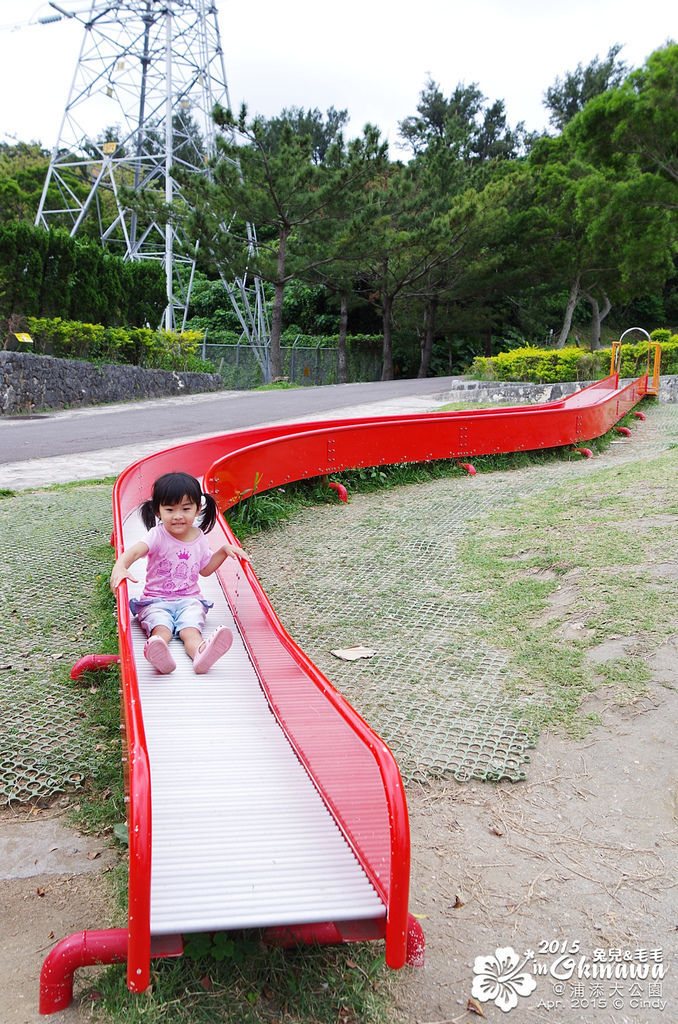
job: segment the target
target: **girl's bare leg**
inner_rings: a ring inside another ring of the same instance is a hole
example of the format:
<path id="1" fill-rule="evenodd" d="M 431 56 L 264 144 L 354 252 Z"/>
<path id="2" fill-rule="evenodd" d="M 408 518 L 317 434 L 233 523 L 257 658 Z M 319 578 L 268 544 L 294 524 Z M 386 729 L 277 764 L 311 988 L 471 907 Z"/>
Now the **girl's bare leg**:
<path id="1" fill-rule="evenodd" d="M 188 627 L 181 630 L 179 634 L 188 655 L 193 661 L 198 648 L 203 641 L 203 637 L 199 630 L 193 627 Z"/>

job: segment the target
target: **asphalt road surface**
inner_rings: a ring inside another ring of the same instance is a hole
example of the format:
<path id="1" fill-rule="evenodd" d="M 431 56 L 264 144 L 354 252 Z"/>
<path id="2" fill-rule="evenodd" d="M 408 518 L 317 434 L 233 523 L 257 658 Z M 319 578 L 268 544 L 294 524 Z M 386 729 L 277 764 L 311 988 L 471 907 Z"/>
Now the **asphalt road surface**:
<path id="1" fill-rule="evenodd" d="M 437 395 L 449 390 L 455 377 L 434 378 L 365 383 L 254 392 L 242 391 L 157 399 L 16 417 L 0 417 L 0 465 L 79 453 L 93 452 L 140 443 L 173 441 L 178 438 L 211 434 L 278 421 L 301 420 L 305 417 L 368 403 L 402 399 L 407 397 Z"/>

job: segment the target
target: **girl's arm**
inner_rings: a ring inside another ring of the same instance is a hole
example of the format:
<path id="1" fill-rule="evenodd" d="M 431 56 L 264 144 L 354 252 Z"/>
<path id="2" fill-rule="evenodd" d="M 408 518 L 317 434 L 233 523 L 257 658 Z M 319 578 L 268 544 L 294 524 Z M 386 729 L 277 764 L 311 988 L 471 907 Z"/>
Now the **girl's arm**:
<path id="1" fill-rule="evenodd" d="M 211 575 L 225 560 L 228 557 L 235 557 L 249 561 L 249 557 L 242 547 L 235 545 L 226 542 L 223 546 L 213 553 L 209 561 L 200 571 L 200 575 L 204 577 Z"/>
<path id="2" fill-rule="evenodd" d="M 111 574 L 110 585 L 112 591 L 115 591 L 125 578 L 135 582 L 139 581 L 129 574 L 129 569 L 134 562 L 148 554 L 149 548 L 145 542 L 139 541 L 123 552 L 116 561 Z"/>

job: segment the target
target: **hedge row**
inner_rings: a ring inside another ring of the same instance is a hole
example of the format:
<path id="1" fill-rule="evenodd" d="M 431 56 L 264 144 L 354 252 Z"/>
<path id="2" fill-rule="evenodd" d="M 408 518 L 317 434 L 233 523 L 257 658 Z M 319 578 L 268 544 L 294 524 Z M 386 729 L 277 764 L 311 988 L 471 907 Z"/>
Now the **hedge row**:
<path id="1" fill-rule="evenodd" d="M 33 340 L 33 353 L 98 362 L 128 364 L 157 369 L 199 372 L 213 372 L 214 367 L 197 356 L 202 339 L 201 332 L 189 331 L 182 334 L 147 328 L 104 327 L 103 325 L 46 318 L 26 317 L 27 329 Z"/>
<path id="2" fill-rule="evenodd" d="M 577 381 L 582 382 L 600 379 L 610 374 L 611 349 L 603 349 L 593 352 L 573 347 L 556 350 L 526 347 L 512 350 L 490 358 L 476 356 L 470 368 L 471 375 L 477 379 L 520 382 L 549 383 Z M 634 378 L 643 374 L 647 367 L 648 346 L 646 341 L 636 344 L 622 345 L 620 375 L 625 378 Z M 664 374 L 678 374 L 678 334 L 670 337 L 668 341 L 661 340 L 662 355 L 660 371 Z"/>
<path id="3" fill-rule="evenodd" d="M 106 252 L 92 241 L 74 239 L 63 229 L 45 230 L 20 221 L 0 224 L 0 309 L 4 316 L 17 315 L 47 317 L 61 315 L 70 320 L 92 321 L 110 326 L 159 322 L 167 300 L 163 268 L 158 261 L 126 261 L 121 257 Z"/>

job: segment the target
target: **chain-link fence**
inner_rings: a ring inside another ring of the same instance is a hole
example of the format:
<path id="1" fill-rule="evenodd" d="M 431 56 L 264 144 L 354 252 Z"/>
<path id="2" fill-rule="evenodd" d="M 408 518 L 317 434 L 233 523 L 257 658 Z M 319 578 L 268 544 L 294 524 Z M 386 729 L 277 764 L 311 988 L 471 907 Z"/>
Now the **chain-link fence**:
<path id="1" fill-rule="evenodd" d="M 319 345 L 314 347 L 302 346 L 281 346 L 282 376 L 297 385 L 326 385 L 339 383 L 339 356 L 337 347 L 327 347 Z M 232 389 L 249 389 L 265 384 L 263 372 L 254 350 L 246 341 L 238 344 L 204 344 L 202 351 L 203 357 L 212 362 L 223 379 L 225 387 Z M 379 380 L 381 372 L 381 355 L 372 349 L 351 347 L 347 352 L 347 378 L 349 382 Z"/>

